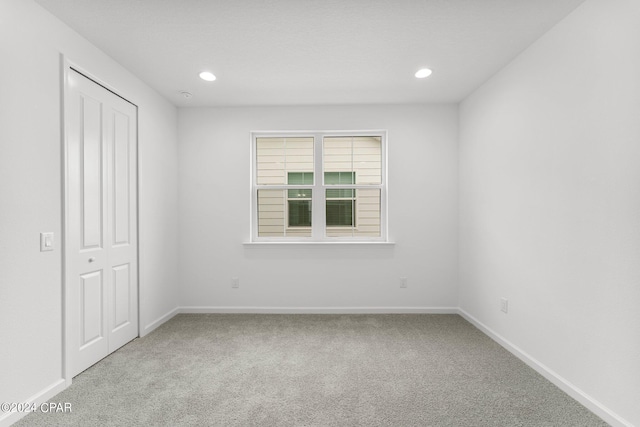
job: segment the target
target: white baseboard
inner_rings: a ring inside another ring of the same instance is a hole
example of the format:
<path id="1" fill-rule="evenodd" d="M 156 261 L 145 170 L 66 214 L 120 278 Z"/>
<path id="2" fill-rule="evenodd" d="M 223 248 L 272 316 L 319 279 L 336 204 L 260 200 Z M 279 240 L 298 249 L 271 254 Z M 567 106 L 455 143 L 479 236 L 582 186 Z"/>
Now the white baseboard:
<path id="1" fill-rule="evenodd" d="M 605 421 L 613 426 L 626 427 L 633 427 L 631 423 L 619 416 L 596 400 L 552 370 L 497 333 L 461 308 L 457 312 L 464 318 L 503 347 L 521 360 L 559 388 Z"/>
<path id="2" fill-rule="evenodd" d="M 174 308 L 174 309 L 157 319 L 152 322 L 143 328 L 140 332 L 140 338 L 147 335 L 180 312 L 180 308 Z"/>
<path id="3" fill-rule="evenodd" d="M 413 314 L 458 314 L 458 309 L 455 307 L 250 307 L 246 306 L 228 307 L 202 306 L 187 306 L 178 308 L 180 313 L 203 314 L 228 313 L 251 313 L 274 314 Z"/>
<path id="4" fill-rule="evenodd" d="M 22 402 L 12 402 L 16 403 L 35 404 L 36 407 L 44 403 L 68 387 L 67 381 L 64 379 L 60 379 L 34 395 Z M 0 417 L 0 427 L 8 427 L 28 414 L 27 412 L 9 412 L 7 413 L 3 413 Z"/>

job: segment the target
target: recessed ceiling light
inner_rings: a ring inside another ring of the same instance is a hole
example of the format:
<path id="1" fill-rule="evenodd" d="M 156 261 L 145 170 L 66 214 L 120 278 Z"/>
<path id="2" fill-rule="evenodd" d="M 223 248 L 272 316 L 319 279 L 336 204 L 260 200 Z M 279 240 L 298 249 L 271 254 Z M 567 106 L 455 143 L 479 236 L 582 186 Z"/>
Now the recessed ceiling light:
<path id="1" fill-rule="evenodd" d="M 415 73 L 415 77 L 418 78 L 425 78 L 431 75 L 432 74 L 432 70 L 427 68 L 424 68 L 419 70 Z"/>
<path id="2" fill-rule="evenodd" d="M 216 80 L 216 76 L 212 73 L 207 71 L 204 71 L 199 74 L 200 78 L 206 81 L 212 81 Z"/>

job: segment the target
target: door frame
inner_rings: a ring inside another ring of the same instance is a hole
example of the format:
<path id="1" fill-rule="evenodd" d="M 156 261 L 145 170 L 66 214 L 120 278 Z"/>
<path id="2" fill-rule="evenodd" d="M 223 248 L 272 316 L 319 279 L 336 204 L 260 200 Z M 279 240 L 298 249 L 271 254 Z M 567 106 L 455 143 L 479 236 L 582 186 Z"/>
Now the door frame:
<path id="1" fill-rule="evenodd" d="M 137 296 L 138 338 L 141 332 L 140 266 L 140 239 L 139 216 L 140 209 L 139 198 L 139 111 L 138 105 L 122 95 L 119 90 L 78 64 L 61 54 L 60 59 L 61 90 L 60 94 L 61 126 L 61 216 L 62 220 L 60 245 L 61 249 L 62 295 L 61 301 L 62 327 L 62 356 L 61 360 L 62 366 L 62 377 L 65 382 L 65 387 L 71 386 L 72 378 L 69 355 L 71 351 L 70 313 L 71 307 L 71 292 L 68 274 L 67 275 L 68 266 L 67 262 L 69 257 L 67 244 L 68 236 L 68 186 L 69 180 L 68 176 L 67 141 L 68 136 L 66 111 L 69 94 L 68 80 L 69 74 L 72 69 L 98 85 L 134 106 L 136 110 L 136 148 L 136 161 L 135 165 L 136 185 L 136 242 L 137 284 L 136 288 Z"/>

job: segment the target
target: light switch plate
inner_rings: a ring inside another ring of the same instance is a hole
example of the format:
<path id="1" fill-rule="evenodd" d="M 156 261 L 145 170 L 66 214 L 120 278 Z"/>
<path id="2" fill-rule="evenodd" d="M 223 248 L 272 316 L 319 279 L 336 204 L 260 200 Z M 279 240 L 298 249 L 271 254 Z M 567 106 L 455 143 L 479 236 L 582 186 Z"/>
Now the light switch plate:
<path id="1" fill-rule="evenodd" d="M 505 313 L 508 313 L 508 299 L 504 298 L 501 298 L 501 311 Z"/>
<path id="2" fill-rule="evenodd" d="M 42 252 L 49 251 L 53 251 L 54 249 L 54 233 L 52 232 L 42 232 L 44 233 L 40 233 L 40 251 Z"/>

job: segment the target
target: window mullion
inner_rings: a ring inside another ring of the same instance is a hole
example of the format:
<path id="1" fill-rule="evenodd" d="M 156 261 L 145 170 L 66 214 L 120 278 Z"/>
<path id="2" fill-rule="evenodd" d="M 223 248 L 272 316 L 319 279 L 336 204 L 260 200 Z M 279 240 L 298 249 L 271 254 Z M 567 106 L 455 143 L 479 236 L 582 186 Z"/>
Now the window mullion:
<path id="1" fill-rule="evenodd" d="M 312 194 L 312 238 L 315 240 L 325 240 L 325 230 L 326 218 L 325 199 L 324 195 L 325 191 L 323 172 L 323 142 L 321 133 L 314 135 L 314 182 Z"/>

